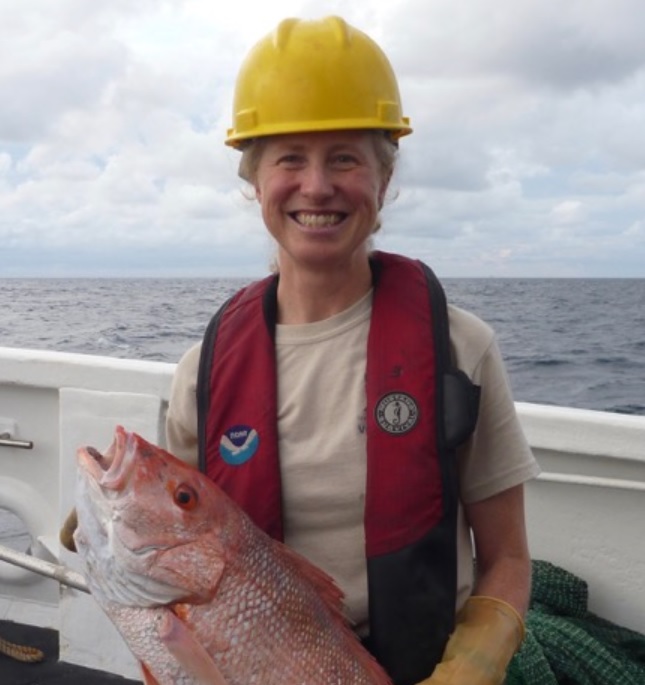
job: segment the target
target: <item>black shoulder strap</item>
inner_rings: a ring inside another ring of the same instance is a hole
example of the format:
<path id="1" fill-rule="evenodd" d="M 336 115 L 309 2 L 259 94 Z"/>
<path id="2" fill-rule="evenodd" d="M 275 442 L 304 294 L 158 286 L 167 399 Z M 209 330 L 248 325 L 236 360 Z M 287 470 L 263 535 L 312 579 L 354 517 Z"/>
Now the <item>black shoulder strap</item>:
<path id="1" fill-rule="evenodd" d="M 474 431 L 478 416 L 481 388 L 473 383 L 464 372 L 456 367 L 451 356 L 449 326 L 446 297 L 443 287 L 430 267 L 420 261 L 424 272 L 430 295 L 435 323 L 434 329 L 435 347 L 442 359 L 447 360 L 443 384 L 438 389 L 443 395 L 439 400 L 444 408 L 444 439 L 447 448 L 455 448 L 467 440 Z"/>
<path id="2" fill-rule="evenodd" d="M 225 301 L 211 319 L 206 329 L 202 342 L 198 371 L 196 389 L 197 422 L 198 428 L 198 464 L 199 470 L 205 473 L 206 469 L 206 428 L 210 397 L 210 377 L 215 345 L 215 340 L 222 316 L 233 298 L 232 297 Z"/>

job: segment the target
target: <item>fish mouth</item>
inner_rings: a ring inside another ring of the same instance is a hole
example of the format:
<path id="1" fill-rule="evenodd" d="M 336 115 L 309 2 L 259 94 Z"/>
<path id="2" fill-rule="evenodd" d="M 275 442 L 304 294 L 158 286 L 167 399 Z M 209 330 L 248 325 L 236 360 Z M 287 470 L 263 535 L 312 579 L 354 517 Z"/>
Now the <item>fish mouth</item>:
<path id="1" fill-rule="evenodd" d="M 115 512 L 116 502 L 126 490 L 129 480 L 135 469 L 137 446 L 137 435 L 127 431 L 120 425 L 116 427 L 114 438 L 108 449 L 103 453 L 91 446 L 80 447 L 77 451 L 77 461 L 84 480 L 94 494 L 89 497 L 92 504 L 89 508 L 98 519 L 100 527 L 108 528 L 112 531 L 113 542 L 117 542 L 124 549 L 140 558 L 168 548 L 164 543 L 153 543 L 137 546 L 128 543 L 127 524 L 119 529 L 101 522 L 102 518 L 106 521 L 114 521 L 118 516 Z"/>
<path id="2" fill-rule="evenodd" d="M 104 454 L 94 447 L 88 446 L 80 447 L 77 452 L 77 460 L 80 467 L 104 489 L 117 491 L 123 489 L 128 477 L 133 455 L 135 451 L 133 434 L 127 432 L 122 426 L 116 426 L 114 440 Z"/>

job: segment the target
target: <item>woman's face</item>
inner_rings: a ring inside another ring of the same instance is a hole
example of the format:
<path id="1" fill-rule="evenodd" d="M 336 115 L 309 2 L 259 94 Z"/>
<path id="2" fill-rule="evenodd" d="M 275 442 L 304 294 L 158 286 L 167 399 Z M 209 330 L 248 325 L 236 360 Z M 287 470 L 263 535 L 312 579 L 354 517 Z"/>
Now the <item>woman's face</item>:
<path id="1" fill-rule="evenodd" d="M 342 265 L 350 268 L 355 258 L 364 259 L 367 255 L 367 241 L 377 225 L 378 216 L 389 181 L 377 157 L 372 133 L 364 131 L 333 131 L 274 136 L 264 141 L 254 181 L 256 194 L 266 226 L 279 245 L 280 267 L 293 266 L 317 269 Z"/>

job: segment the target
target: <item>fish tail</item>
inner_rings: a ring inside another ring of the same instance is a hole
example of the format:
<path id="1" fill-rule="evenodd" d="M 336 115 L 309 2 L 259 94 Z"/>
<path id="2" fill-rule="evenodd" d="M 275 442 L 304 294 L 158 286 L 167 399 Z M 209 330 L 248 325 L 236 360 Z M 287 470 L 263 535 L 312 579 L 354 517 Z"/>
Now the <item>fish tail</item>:
<path id="1" fill-rule="evenodd" d="M 14 659 L 22 662 L 31 663 L 39 662 L 44 660 L 45 656 L 43 652 L 40 649 L 24 645 L 21 645 L 10 642 L 0 637 L 0 653 L 4 654 Z"/>

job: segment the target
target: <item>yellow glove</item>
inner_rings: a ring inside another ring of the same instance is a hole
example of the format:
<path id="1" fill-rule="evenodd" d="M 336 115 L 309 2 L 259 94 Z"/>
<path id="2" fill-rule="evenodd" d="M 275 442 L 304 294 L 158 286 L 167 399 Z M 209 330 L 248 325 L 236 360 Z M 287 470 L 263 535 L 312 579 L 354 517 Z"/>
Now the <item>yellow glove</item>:
<path id="1" fill-rule="evenodd" d="M 457 617 L 457 625 L 447 644 L 441 661 L 437 666 L 430 678 L 424 680 L 417 685 L 500 685 L 504 682 L 507 666 L 524 639 L 525 632 L 523 620 L 512 606 L 496 598 L 481 596 L 473 596 L 468 599 Z"/>
<path id="2" fill-rule="evenodd" d="M 59 533 L 59 538 L 62 545 L 71 552 L 76 552 L 76 550 L 73 535 L 78 525 L 76 508 L 74 508 L 69 513 Z"/>

